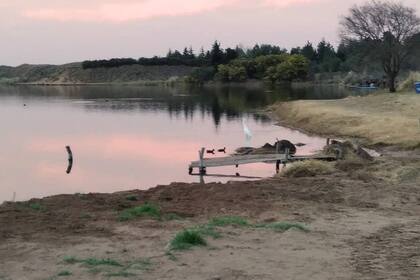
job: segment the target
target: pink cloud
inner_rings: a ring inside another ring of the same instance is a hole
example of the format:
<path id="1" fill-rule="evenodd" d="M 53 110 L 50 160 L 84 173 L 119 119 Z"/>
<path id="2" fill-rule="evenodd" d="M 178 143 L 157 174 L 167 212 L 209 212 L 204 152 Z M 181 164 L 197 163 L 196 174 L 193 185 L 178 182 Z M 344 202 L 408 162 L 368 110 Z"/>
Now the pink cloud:
<path id="1" fill-rule="evenodd" d="M 101 3 L 94 7 L 49 7 L 24 10 L 23 15 L 30 18 L 43 20 L 66 21 L 104 21 L 119 22 L 137 20 L 143 20 L 157 17 L 170 16 L 176 16 L 189 15 L 214 10 L 223 6 L 227 6 L 239 0 L 214 0 L 210 1 L 206 0 L 155 0 L 129 1 L 109 1 Z"/>
<path id="2" fill-rule="evenodd" d="M 327 0 L 263 0 L 263 4 L 267 6 L 285 7 L 298 4 L 308 4 L 326 1 Z"/>
<path id="3" fill-rule="evenodd" d="M 69 4 L 47 4 L 42 7 L 36 7 L 34 6 L 23 11 L 23 16 L 33 19 L 41 20 L 64 21 L 101 22 L 121 22 L 139 20 L 145 20 L 158 17 L 177 16 L 191 15 L 211 11 L 225 7 L 243 6 L 254 7 L 285 7 L 296 4 L 302 4 L 323 1 L 327 0 L 248 0 L 247 2 L 238 0 L 127 0 L 121 1 L 111 0 L 100 2 L 90 0 L 84 3 L 76 2 Z"/>

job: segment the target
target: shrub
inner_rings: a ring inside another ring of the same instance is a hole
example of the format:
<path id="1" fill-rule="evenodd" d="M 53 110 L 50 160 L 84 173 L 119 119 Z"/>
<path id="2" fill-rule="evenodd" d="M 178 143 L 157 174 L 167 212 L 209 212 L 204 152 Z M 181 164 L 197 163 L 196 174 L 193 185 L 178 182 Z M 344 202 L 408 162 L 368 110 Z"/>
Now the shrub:
<path id="1" fill-rule="evenodd" d="M 242 82 L 246 80 L 247 78 L 247 72 L 245 67 L 243 66 L 227 65 L 219 65 L 218 67 L 218 71 L 216 75 L 217 79 L 218 79 L 223 82 Z"/>
<path id="2" fill-rule="evenodd" d="M 414 87 L 414 83 L 420 81 L 420 72 L 410 72 L 408 76 L 405 80 L 401 82 L 398 88 L 400 90 L 412 90 Z"/>
<path id="3" fill-rule="evenodd" d="M 222 227 L 223 226 L 230 226 L 228 225 L 235 226 L 249 226 L 249 222 L 243 218 L 242 217 L 230 216 L 226 216 L 224 217 L 217 217 L 210 220 L 209 225 L 212 226 Z"/>
<path id="4" fill-rule="evenodd" d="M 187 229 L 180 232 L 171 240 L 170 245 L 170 249 L 175 250 L 185 250 L 195 246 L 205 246 L 208 244 L 207 243 L 203 237 L 198 231 L 194 230 L 189 230 Z"/>
<path id="5" fill-rule="evenodd" d="M 146 216 L 158 219 L 162 218 L 161 217 L 161 212 L 158 206 L 157 206 L 153 204 L 146 203 L 144 205 L 124 210 L 119 216 L 119 220 L 122 221 L 126 221 L 134 219 L 138 217 L 142 217 Z"/>
<path id="6" fill-rule="evenodd" d="M 313 160 L 303 161 L 294 163 L 284 169 L 280 174 L 280 176 L 291 177 L 312 177 L 318 175 L 329 174 L 333 172 L 334 170 L 333 166 L 329 163 L 321 161 Z"/>

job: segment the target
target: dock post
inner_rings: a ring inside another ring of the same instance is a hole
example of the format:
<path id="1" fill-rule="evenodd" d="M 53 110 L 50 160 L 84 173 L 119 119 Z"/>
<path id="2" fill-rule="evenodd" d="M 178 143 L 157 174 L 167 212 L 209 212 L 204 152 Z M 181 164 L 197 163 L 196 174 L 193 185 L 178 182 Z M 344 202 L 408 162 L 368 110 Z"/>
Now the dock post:
<path id="1" fill-rule="evenodd" d="M 343 151 L 341 147 L 339 147 L 335 150 L 336 152 L 336 160 L 343 159 Z"/>
<path id="2" fill-rule="evenodd" d="M 331 140 L 330 138 L 327 138 L 327 144 L 326 142 L 327 146 L 330 146 Z"/>
<path id="3" fill-rule="evenodd" d="M 281 161 L 279 160 L 277 160 L 276 163 L 276 173 L 278 174 L 280 170 L 280 165 Z"/>
<path id="4" fill-rule="evenodd" d="M 199 162 L 200 160 L 199 173 L 202 174 L 206 174 L 206 167 L 204 165 L 204 158 L 205 148 L 202 148 L 199 152 Z"/>
<path id="5" fill-rule="evenodd" d="M 280 170 L 280 165 L 281 161 L 279 160 L 277 160 L 276 163 L 276 173 L 278 174 Z M 276 153 L 279 154 L 280 154 L 280 143 L 277 139 L 276 146 Z"/>
<path id="6" fill-rule="evenodd" d="M 290 150 L 291 149 L 287 148 L 285 150 L 285 159 L 283 163 L 283 168 L 285 168 L 289 160 Z"/>

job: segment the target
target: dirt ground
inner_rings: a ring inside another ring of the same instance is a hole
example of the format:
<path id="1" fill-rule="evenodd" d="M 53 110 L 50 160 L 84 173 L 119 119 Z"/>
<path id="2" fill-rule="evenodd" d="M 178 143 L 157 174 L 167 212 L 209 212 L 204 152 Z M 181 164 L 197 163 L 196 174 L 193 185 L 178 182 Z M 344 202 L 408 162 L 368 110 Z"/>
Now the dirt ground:
<path id="1" fill-rule="evenodd" d="M 47 279 L 259 279 L 416 279 L 420 273 L 420 200 L 419 161 L 415 158 L 395 159 L 393 152 L 388 155 L 385 150 L 385 156 L 372 162 L 348 160 L 337 163 L 332 174 L 312 177 L 290 178 L 281 177 L 254 182 L 233 182 L 225 184 L 183 184 L 177 183 L 148 190 L 109 194 L 87 194 L 63 195 L 20 203 L 5 203 L 0 208 L 0 280 Z M 183 229 L 207 223 L 209 219 L 222 216 L 241 216 L 253 223 L 268 223 L 276 221 L 297 222 L 306 225 L 308 232 L 295 229 L 279 232 L 264 228 L 231 226 L 217 228 L 221 235 L 219 238 L 206 237 L 209 246 L 174 252 L 167 246 L 175 234 Z M 117 220 L 122 210 L 148 202 L 159 206 L 164 214 L 171 214 L 178 218 L 158 220 L 144 217 L 124 222 Z M 122 264 L 137 264 L 131 269 L 124 272 L 120 266 L 65 262 L 70 257 L 81 259 L 110 259 Z"/>

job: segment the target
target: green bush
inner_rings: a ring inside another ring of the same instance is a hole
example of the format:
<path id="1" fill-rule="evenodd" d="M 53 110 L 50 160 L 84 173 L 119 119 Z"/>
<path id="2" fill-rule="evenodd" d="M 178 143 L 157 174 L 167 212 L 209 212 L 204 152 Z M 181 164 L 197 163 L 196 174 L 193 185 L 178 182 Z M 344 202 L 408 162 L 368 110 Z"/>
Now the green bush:
<path id="1" fill-rule="evenodd" d="M 218 71 L 216 75 L 217 79 L 223 82 L 241 82 L 246 81 L 247 77 L 247 75 L 246 70 L 244 66 L 226 65 L 219 65 L 218 67 Z"/>
<path id="2" fill-rule="evenodd" d="M 195 246 L 205 246 L 208 244 L 207 243 L 203 237 L 198 231 L 194 230 L 189 230 L 187 229 L 180 232 L 171 240 L 170 245 L 170 249 L 173 250 L 185 250 Z"/>
<path id="3" fill-rule="evenodd" d="M 142 217 L 146 216 L 158 219 L 162 218 L 161 217 L 161 212 L 158 206 L 157 206 L 153 204 L 146 203 L 144 205 L 124 210 L 119 216 L 119 220 L 122 221 L 126 221 L 134 219 L 138 217 Z"/>

